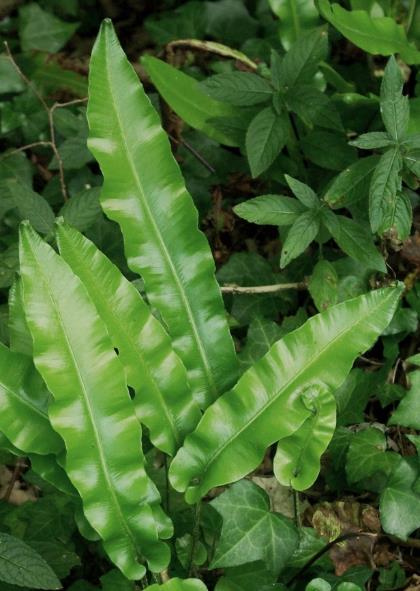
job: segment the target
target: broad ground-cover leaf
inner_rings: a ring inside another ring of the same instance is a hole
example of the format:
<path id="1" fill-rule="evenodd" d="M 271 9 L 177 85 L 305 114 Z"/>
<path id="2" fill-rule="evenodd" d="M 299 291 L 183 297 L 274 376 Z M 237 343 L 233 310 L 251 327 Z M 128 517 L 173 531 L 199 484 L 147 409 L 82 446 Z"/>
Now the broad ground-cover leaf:
<path id="1" fill-rule="evenodd" d="M 195 427 L 200 417 L 199 408 L 193 400 L 188 384 L 187 373 L 181 361 L 174 352 L 168 335 L 135 288 L 109 259 L 97 249 L 95 245 L 76 230 L 60 223 L 57 234 L 60 253 L 75 273 L 81 279 L 107 328 L 114 346 L 118 349 L 119 357 L 126 371 L 127 381 L 136 391 L 134 402 L 139 419 L 149 428 L 151 440 L 160 449 L 172 455 L 181 444 L 186 434 Z"/>
<path id="2" fill-rule="evenodd" d="M 395 425 L 399 425 L 416 429 L 420 429 L 420 371 L 417 370 L 409 374 L 410 385 L 410 389 L 399 404 L 397 410 L 393 413 L 389 423 Z"/>
<path id="3" fill-rule="evenodd" d="M 106 329 L 84 287 L 67 265 L 29 226 L 22 226 L 20 246 L 21 268 L 26 316 L 33 340 L 35 363 L 55 400 L 49 409 L 50 422 L 64 440 L 66 448 L 66 471 L 83 500 L 84 511 L 89 522 L 101 536 L 108 555 L 129 579 L 142 578 L 146 569 L 139 561 L 144 555 L 153 571 L 165 568 L 169 557 L 166 546 L 158 540 L 158 533 L 170 536 L 170 528 L 159 510 L 159 494 L 146 474 L 141 447 L 141 429 L 128 394 L 123 368 L 117 357 Z"/>
<path id="4" fill-rule="evenodd" d="M 406 459 L 401 459 L 400 463 L 392 473 L 386 487 L 381 496 L 380 505 L 381 522 L 383 527 L 386 532 L 397 536 L 405 540 L 411 532 L 420 527 L 420 496 L 419 492 L 413 489 L 414 485 L 419 473 L 418 467 L 411 463 Z"/>
<path id="5" fill-rule="evenodd" d="M 207 588 L 203 582 L 197 579 L 186 579 L 172 578 L 171 580 L 161 585 L 156 584 L 146 588 L 146 591 L 157 591 L 161 590 L 164 591 L 207 591 Z"/>
<path id="6" fill-rule="evenodd" d="M 21 586 L 27 586 L 33 589 L 61 589 L 62 585 L 53 571 L 41 556 L 34 550 L 20 539 L 5 533 L 0 533 L 0 580 L 10 584 Z"/>
<path id="7" fill-rule="evenodd" d="M 198 229 L 197 211 L 186 189 L 178 166 L 172 155 L 168 138 L 160 126 L 159 117 L 145 94 L 136 74 L 120 47 L 111 23 L 107 19 L 103 24 L 92 53 L 90 69 L 88 118 L 90 130 L 89 147 L 98 160 L 104 175 L 104 185 L 101 195 L 101 203 L 106 214 L 121 225 L 129 267 L 143 276 L 148 298 L 159 311 L 173 340 L 174 348 L 186 366 L 194 395 L 202 406 L 206 406 L 235 381 L 237 362 L 232 340 L 229 332 L 219 288 L 214 277 L 214 263 L 210 249 L 204 236 Z"/>
<path id="8" fill-rule="evenodd" d="M 268 586 L 273 586 L 277 577 L 272 575 L 262 561 L 253 561 L 253 562 L 235 567 L 225 569 L 225 575 L 218 580 L 215 591 L 260 591 Z"/>
<path id="9" fill-rule="evenodd" d="M 327 20 L 354 44 L 366 51 L 373 54 L 390 55 L 399 52 L 403 60 L 410 64 L 420 63 L 420 53 L 415 46 L 408 42 L 403 25 L 397 24 L 393 18 L 389 17 L 372 18 L 365 10 L 348 11 L 337 3 L 330 4 L 329 0 L 318 0 L 318 7 L 323 17 Z"/>
<path id="10" fill-rule="evenodd" d="M 211 119 L 218 118 L 235 118 L 236 112 L 233 107 L 212 98 L 203 92 L 198 81 L 170 65 L 152 56 L 143 56 L 142 63 L 159 93 L 180 118 L 192 127 L 201 131 L 211 138 L 225 145 L 232 146 L 237 146 L 235 139 L 228 134 L 221 131 L 211 123 Z"/>
<path id="11" fill-rule="evenodd" d="M 336 423 L 336 403 L 333 393 L 324 385 L 315 383 L 302 393 L 302 397 L 311 414 L 297 431 L 288 437 L 281 440 L 278 444 L 273 466 L 275 475 L 278 481 L 285 486 L 291 486 L 297 490 L 303 491 L 310 487 L 316 479 L 320 470 L 320 459 L 332 438 Z"/>
<path id="12" fill-rule="evenodd" d="M 287 563 L 298 544 L 298 533 L 292 522 L 282 515 L 270 511 L 270 499 L 264 490 L 250 481 L 244 480 L 233 485 L 225 492 L 216 498 L 211 504 L 219 512 L 223 519 L 223 523 L 220 540 L 218 541 L 210 568 L 215 568 L 239 565 L 262 559 L 271 573 L 277 575 Z"/>
<path id="13" fill-rule="evenodd" d="M 0 343 L 0 429 L 15 446 L 24 452 L 41 454 L 58 453 L 62 448 L 62 442 L 60 438 L 50 425 L 46 408 L 49 395 L 34 367 L 31 359 L 25 355 L 10 350 Z"/>
<path id="14" fill-rule="evenodd" d="M 302 391 L 315 382 L 322 383 L 333 391 L 341 385 L 349 371 L 355 358 L 371 346 L 390 321 L 394 313 L 401 291 L 400 287 L 377 290 L 333 307 L 309 320 L 301 327 L 273 345 L 269 352 L 243 375 L 233 389 L 224 395 L 206 411 L 196 430 L 189 436 L 173 461 L 170 470 L 170 478 L 175 489 L 181 492 L 186 491 L 186 500 L 191 503 L 195 502 L 214 486 L 236 481 L 260 464 L 267 446 L 295 432 L 311 414 L 302 401 Z M 332 354 L 335 363 L 330 362 Z"/>

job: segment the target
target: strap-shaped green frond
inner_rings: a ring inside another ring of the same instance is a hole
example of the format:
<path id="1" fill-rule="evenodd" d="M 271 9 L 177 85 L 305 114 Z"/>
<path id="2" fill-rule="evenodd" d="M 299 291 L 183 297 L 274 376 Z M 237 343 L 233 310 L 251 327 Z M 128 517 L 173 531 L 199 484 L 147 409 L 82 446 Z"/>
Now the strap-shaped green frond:
<path id="1" fill-rule="evenodd" d="M 105 326 L 81 281 L 61 258 L 26 224 L 21 227 L 20 242 L 20 260 L 26 318 L 33 340 L 34 362 L 55 400 L 49 407 L 49 416 L 54 429 L 62 436 L 66 447 L 66 472 L 82 498 L 85 515 L 92 526 L 101 536 L 106 551 L 111 559 L 129 579 L 138 579 L 145 575 L 145 567 L 140 562 L 145 556 L 152 570 L 159 570 L 165 567 L 169 559 L 169 552 L 166 545 L 158 539 L 158 532 L 170 534 L 168 524 L 156 522 L 156 517 L 161 515 L 151 507 L 159 502 L 159 494 L 145 472 L 144 459 L 141 448 L 141 429 L 128 393 L 123 368 L 115 352 Z"/>
<path id="2" fill-rule="evenodd" d="M 48 454 L 57 453 L 62 449 L 63 445 L 61 438 L 51 427 L 48 416 L 47 409 L 49 394 L 44 385 L 30 358 L 22 354 L 11 351 L 0 342 L 0 429 L 14 446 L 26 453 Z"/>
<path id="3" fill-rule="evenodd" d="M 157 319 L 153 316 L 149 307 L 143 300 L 134 285 L 129 282 L 109 259 L 97 249 L 95 245 L 76 230 L 61 223 L 58 228 L 57 237 L 61 255 L 70 266 L 75 274 L 81 279 L 107 328 L 114 346 L 118 349 L 119 357 L 126 371 L 128 384 L 136 390 L 134 402 L 138 417 L 149 429 L 151 441 L 161 450 L 171 455 L 179 448 L 186 434 L 194 429 L 200 418 L 199 408 L 193 399 L 188 384 L 186 369 L 173 350 L 170 339 Z"/>
<path id="4" fill-rule="evenodd" d="M 101 204 L 106 214 L 121 225 L 129 267 L 143 276 L 148 298 L 159 311 L 173 340 L 174 347 L 187 368 L 190 382 L 196 400 L 204 407 L 234 384 L 237 373 L 237 362 L 219 288 L 214 276 L 214 261 L 205 237 L 198 229 L 198 214 L 171 151 L 168 138 L 161 127 L 158 115 L 147 97 L 135 72 L 121 48 L 110 21 L 105 20 L 93 49 L 90 65 L 88 118 L 90 131 L 89 148 L 98 160 L 104 176 L 104 184 L 101 194 Z"/>
<path id="5" fill-rule="evenodd" d="M 193 503 L 215 486 L 238 480 L 255 468 L 261 461 L 267 447 L 277 441 L 289 436 L 301 426 L 311 413 L 302 395 L 306 387 L 315 382 L 319 382 L 334 391 L 344 380 L 355 358 L 371 346 L 392 318 L 402 288 L 386 288 L 377 290 L 330 308 L 321 314 L 314 316 L 301 327 L 273 345 L 269 352 L 243 375 L 235 387 L 216 401 L 205 413 L 196 430 L 188 437 L 172 463 L 170 471 L 171 482 L 177 491 L 186 492 L 186 501 Z"/>

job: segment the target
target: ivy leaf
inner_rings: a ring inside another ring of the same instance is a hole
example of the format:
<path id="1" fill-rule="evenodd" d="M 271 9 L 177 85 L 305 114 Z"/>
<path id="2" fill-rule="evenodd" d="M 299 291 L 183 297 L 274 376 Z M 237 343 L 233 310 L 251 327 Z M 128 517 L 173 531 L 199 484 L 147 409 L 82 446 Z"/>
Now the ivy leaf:
<path id="1" fill-rule="evenodd" d="M 305 207 L 296 199 L 280 195 L 274 195 L 270 194 L 253 198 L 237 205 L 233 209 L 238 216 L 249 221 L 257 224 L 285 226 L 291 225 L 296 221 L 300 214 L 305 211 Z"/>
<path id="2" fill-rule="evenodd" d="M 251 106 L 268 101 L 273 94 L 273 90 L 269 82 L 265 79 L 255 74 L 244 72 L 231 72 L 227 73 L 223 73 L 212 76 L 201 83 L 201 87 L 204 92 L 212 98 L 219 101 L 225 102 L 234 106 Z"/>
<path id="3" fill-rule="evenodd" d="M 278 32 L 281 43 L 286 50 L 289 50 L 292 44 L 298 40 L 300 36 L 309 30 L 317 26 L 319 22 L 319 17 L 317 9 L 313 0 L 269 0 L 269 4 L 273 12 L 278 18 Z"/>
<path id="4" fill-rule="evenodd" d="M 368 197 L 370 180 L 373 172 L 379 161 L 379 156 L 371 156 L 362 158 L 353 163 L 333 179 L 324 196 L 324 200 L 333 208 L 341 208 L 355 203 Z"/>
<path id="5" fill-rule="evenodd" d="M 19 13 L 18 30 L 21 43 L 21 47 L 23 51 L 38 50 L 53 53 L 58 52 L 67 42 L 72 36 L 78 27 L 79 23 L 71 23 L 63 21 L 52 14 L 43 10 L 37 3 L 30 3 L 20 8 Z"/>
<path id="6" fill-rule="evenodd" d="M 386 440 L 383 432 L 375 428 L 370 428 L 356 433 L 352 437 L 347 455 L 346 468 L 347 477 L 350 483 L 358 482 L 368 478 L 374 478 L 375 482 L 375 487 L 381 480 L 377 473 L 387 476 L 392 472 L 399 460 L 399 456 L 392 452 L 386 452 Z"/>
<path id="7" fill-rule="evenodd" d="M 410 384 L 410 388 L 400 403 L 397 409 L 393 414 L 389 422 L 390 425 L 398 425 L 416 429 L 420 429 L 420 371 L 417 370 L 409 374 Z"/>
<path id="8" fill-rule="evenodd" d="M 27 586 L 33 589 L 61 589 L 62 585 L 50 567 L 38 553 L 21 540 L 15 537 L 4 533 L 0 533 L 0 580 L 10 584 L 21 586 Z"/>
<path id="9" fill-rule="evenodd" d="M 387 224 L 387 219 L 392 218 L 397 195 L 401 188 L 401 180 L 400 173 L 402 166 L 402 160 L 399 149 L 397 146 L 383 154 L 373 174 L 370 187 L 369 200 L 369 215 L 371 227 L 373 232 L 383 232 L 389 229 L 389 221 Z"/>
<path id="10" fill-rule="evenodd" d="M 309 281 L 308 288 L 317 308 L 320 312 L 337 303 L 338 301 L 338 275 L 333 265 L 329 262 L 325 260 L 320 260 L 315 266 Z"/>
<path id="11" fill-rule="evenodd" d="M 407 96 L 402 96 L 402 91 L 403 81 L 400 69 L 396 61 L 394 56 L 391 56 L 385 69 L 384 76 L 381 86 L 381 98 L 380 103 L 381 115 L 386 129 L 391 137 L 398 142 L 404 137 L 407 130 L 410 116 L 409 105 Z"/>
<path id="12" fill-rule="evenodd" d="M 286 267 L 290 262 L 304 252 L 309 245 L 317 236 L 320 228 L 320 222 L 319 215 L 317 210 L 310 210 L 302 214 L 298 218 L 291 227 L 289 231 L 283 246 L 281 255 L 280 266 L 282 268 Z"/>
<path id="13" fill-rule="evenodd" d="M 395 535 L 404 540 L 415 530 L 420 527 L 420 494 L 414 491 L 413 487 L 418 477 L 418 468 L 406 459 L 402 458 L 397 467 L 392 471 L 386 487 L 381 496 L 380 501 L 380 508 L 381 522 L 385 532 Z"/>
<path id="14" fill-rule="evenodd" d="M 307 489 L 315 482 L 320 470 L 320 457 L 326 449 L 334 433 L 336 422 L 336 404 L 335 399 L 328 387 L 323 384 L 313 383 L 301 394 L 305 404 L 311 411 L 311 416 L 307 418 L 301 427 L 291 435 L 279 441 L 274 461 L 274 473 L 278 481 L 285 486 L 291 486 L 296 490 L 302 491 Z"/>
<path id="15" fill-rule="evenodd" d="M 267 585 L 272 590 L 276 579 L 267 569 L 266 565 L 261 561 L 257 561 L 237 567 L 227 568 L 225 571 L 225 576 L 221 577 L 216 584 L 215 591 L 260 591 Z"/>
<path id="16" fill-rule="evenodd" d="M 293 193 L 302 204 L 306 207 L 311 209 L 319 207 L 319 200 L 316 194 L 309 186 L 294 178 L 286 174 L 285 175 L 286 181 L 290 188 Z"/>
<path id="17" fill-rule="evenodd" d="M 270 571 L 276 576 L 286 565 L 288 560 L 293 553 L 298 544 L 298 533 L 292 522 L 281 514 L 271 512 L 269 497 L 262 488 L 247 480 L 242 480 L 231 487 L 210 503 L 223 518 L 223 525 L 220 539 L 216 547 L 215 556 L 209 568 L 213 569 L 225 566 L 235 566 L 262 559 Z"/>
<path id="18" fill-rule="evenodd" d="M 333 214 L 329 211 L 325 211 L 323 217 L 323 221 L 339 247 L 349 256 L 362 263 L 368 268 L 377 270 L 386 273 L 386 267 L 383 258 L 376 249 L 367 225 L 361 222 L 357 222 L 347 217 Z"/>
<path id="19" fill-rule="evenodd" d="M 350 141 L 349 144 L 360 149 L 374 149 L 388 147 L 394 144 L 394 140 L 390 138 L 388 134 L 384 132 L 371 132 L 360 135 L 356 140 Z"/>
<path id="20" fill-rule="evenodd" d="M 289 122 L 286 113 L 279 115 L 270 107 L 267 107 L 258 113 L 251 122 L 246 133 L 246 150 L 253 178 L 257 177 L 271 165 L 282 149 L 287 141 L 289 130 Z"/>

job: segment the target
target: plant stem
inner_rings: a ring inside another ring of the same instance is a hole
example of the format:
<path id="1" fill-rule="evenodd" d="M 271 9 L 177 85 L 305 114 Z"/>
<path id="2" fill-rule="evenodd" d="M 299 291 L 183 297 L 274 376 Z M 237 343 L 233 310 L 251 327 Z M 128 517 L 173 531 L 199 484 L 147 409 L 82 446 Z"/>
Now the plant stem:
<path id="1" fill-rule="evenodd" d="M 293 489 L 292 488 L 293 494 L 294 518 L 296 527 L 300 530 L 302 526 L 299 508 L 299 494 L 297 490 Z"/>
<path id="2" fill-rule="evenodd" d="M 235 285 L 226 285 L 221 287 L 222 293 L 231 294 L 252 294 L 273 293 L 285 290 L 293 289 L 302 290 L 308 289 L 306 282 L 299 282 L 297 283 L 286 283 L 269 285 L 257 286 L 247 286 L 247 287 Z"/>
<path id="3" fill-rule="evenodd" d="M 195 506 L 194 512 L 193 527 L 191 543 L 187 572 L 188 570 L 188 576 L 192 576 L 194 573 L 194 564 L 193 564 L 196 547 L 199 540 L 200 525 L 201 507 L 201 502 L 199 501 Z"/>

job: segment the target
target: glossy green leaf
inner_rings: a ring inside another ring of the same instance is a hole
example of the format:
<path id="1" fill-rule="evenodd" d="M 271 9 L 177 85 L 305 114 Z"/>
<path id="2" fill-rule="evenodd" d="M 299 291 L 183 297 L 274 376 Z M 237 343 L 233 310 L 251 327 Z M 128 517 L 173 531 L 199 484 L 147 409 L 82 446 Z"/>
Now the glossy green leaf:
<path id="1" fill-rule="evenodd" d="M 193 503 L 215 486 L 238 480 L 256 467 L 261 461 L 267 446 L 295 432 L 310 415 L 301 398 L 302 389 L 315 381 L 323 383 L 333 390 L 337 389 L 345 379 L 355 358 L 371 346 L 390 321 L 397 305 L 402 288 L 390 288 L 375 291 L 330 308 L 325 312 L 312 318 L 301 327 L 273 345 L 269 352 L 242 376 L 233 390 L 225 394 L 206 411 L 196 430 L 189 436 L 170 466 L 170 478 L 175 489 L 181 492 L 187 491 L 186 501 Z M 334 363 L 329 362 L 334 354 Z"/>
<path id="2" fill-rule="evenodd" d="M 289 132 L 289 124 L 288 117 L 284 112 L 280 115 L 276 113 L 272 107 L 267 107 L 260 111 L 251 122 L 246 133 L 246 151 L 252 175 L 255 178 L 265 171 L 274 161 L 286 143 Z"/>
<path id="3" fill-rule="evenodd" d="M 420 494 L 413 489 L 415 482 L 418 477 L 418 468 L 405 459 L 401 459 L 400 463 L 392 473 L 388 481 L 387 486 L 383 492 L 380 499 L 380 511 L 381 521 L 383 528 L 386 532 L 399 537 L 404 540 L 414 531 L 420 527 Z"/>
<path id="4" fill-rule="evenodd" d="M 146 568 L 138 561 L 145 556 L 152 570 L 160 570 L 165 567 L 169 558 L 167 547 L 158 540 L 158 533 L 170 536 L 170 527 L 159 509 L 159 494 L 146 474 L 141 449 L 141 430 L 128 394 L 122 365 L 117 357 L 106 329 L 83 285 L 66 264 L 29 226 L 25 225 L 21 232 L 20 255 L 26 317 L 33 338 L 35 363 L 54 398 L 49 410 L 50 422 L 64 440 L 66 448 L 66 472 L 82 498 L 85 514 L 92 527 L 101 535 L 106 552 L 129 579 L 142 578 Z"/>
<path id="5" fill-rule="evenodd" d="M 49 12 L 43 10 L 36 2 L 23 5 L 19 11 L 19 19 L 18 28 L 22 49 L 23 51 L 38 50 L 54 53 L 60 50 L 75 32 L 80 23 L 74 23 L 66 22 L 56 17 Z"/>
<path id="6" fill-rule="evenodd" d="M 353 163 L 335 177 L 324 195 L 324 200 L 333 208 L 339 208 L 350 205 L 367 198 L 369 191 L 369 185 L 372 174 L 377 165 L 379 160 L 379 156 L 368 156 L 370 157 L 360 159 Z"/>
<path id="7" fill-rule="evenodd" d="M 49 422 L 47 411 L 47 406 L 49 394 L 43 385 L 42 380 L 35 370 L 31 359 L 25 355 L 10 350 L 0 343 L 0 402 L 1 406 L 0 421 L 0 429 L 15 446 L 25 452 L 32 452 L 40 454 L 57 453 L 62 449 L 62 442 L 59 436 L 52 429 Z"/>
<path id="8" fill-rule="evenodd" d="M 48 455 L 29 454 L 32 469 L 44 480 L 59 490 L 67 495 L 78 497 L 78 493 L 67 476 L 64 468 L 59 465 L 56 456 Z"/>
<path id="9" fill-rule="evenodd" d="M 157 585 L 148 586 L 145 591 L 160 591 L 158 590 L 167 591 L 207 591 L 207 588 L 203 582 L 197 579 L 185 579 L 173 578 L 162 585 L 155 584 Z"/>
<path id="10" fill-rule="evenodd" d="M 354 44 L 371 54 L 390 55 L 398 52 L 404 61 L 410 64 L 420 63 L 420 53 L 413 44 L 408 42 L 404 27 L 390 17 L 373 18 L 364 10 L 358 10 L 348 11 L 335 2 L 332 6 L 328 0 L 317 0 L 319 10 L 324 18 Z"/>
<path id="11" fill-rule="evenodd" d="M 203 92 L 198 81 L 190 76 L 168 64 L 152 56 L 142 56 L 142 63 L 159 93 L 180 118 L 193 128 L 203 132 L 209 137 L 225 145 L 232 146 L 238 145 L 234 137 L 222 131 L 213 125 L 211 120 L 217 118 L 233 118 L 236 114 L 235 109 L 231 106 L 211 98 Z"/>
<path id="12" fill-rule="evenodd" d="M 211 504 L 223 518 L 223 524 L 220 538 L 216 546 L 214 557 L 210 565 L 211 569 L 229 566 L 235 566 L 258 560 L 263 560 L 271 574 L 277 575 L 286 565 L 298 544 L 298 533 L 292 521 L 280 514 L 270 511 L 270 499 L 264 490 L 250 481 L 244 480 L 233 485 L 229 489 L 213 500 Z"/>
<path id="13" fill-rule="evenodd" d="M 300 214 L 305 211 L 305 207 L 296 199 L 280 195 L 263 195 L 248 200 L 235 206 L 234 211 L 240 217 L 256 224 L 279 225 L 291 225 L 296 221 Z"/>
<path id="14" fill-rule="evenodd" d="M 208 78 L 201 83 L 201 87 L 205 93 L 214 99 L 223 102 L 236 106 L 251 106 L 269 101 L 273 94 L 274 90 L 267 79 L 252 73 L 235 71 L 233 72 L 217 74 Z"/>
<path id="15" fill-rule="evenodd" d="M 214 276 L 214 261 L 206 239 L 197 227 L 197 212 L 186 189 L 177 164 L 171 153 L 169 141 L 160 125 L 158 116 L 143 90 L 136 74 L 120 47 L 111 22 L 105 20 L 93 50 L 90 68 L 88 119 L 90 130 L 89 147 L 98 160 L 105 178 L 101 198 L 101 204 L 106 214 L 121 225 L 129 267 L 143 276 L 148 298 L 159 311 L 173 340 L 174 348 L 186 366 L 194 395 L 201 406 L 206 406 L 235 381 L 237 362 L 232 339 L 229 332 L 220 291 Z"/>
<path id="16" fill-rule="evenodd" d="M 27 586 L 33 589 L 42 589 L 46 590 L 61 589 L 62 585 L 51 568 L 40 555 L 27 544 L 15 537 L 4 533 L 0 533 L 0 581 L 20 586 Z"/>
<path id="17" fill-rule="evenodd" d="M 322 259 L 316 264 L 314 268 L 308 284 L 308 289 L 314 301 L 317 308 L 320 312 L 337 303 L 338 301 L 338 275 L 333 265 L 326 260 Z"/>
<path id="18" fill-rule="evenodd" d="M 320 578 L 316 578 L 311 581 L 306 585 L 305 590 L 306 591 L 331 591 L 331 585 L 326 581 Z"/>
<path id="19" fill-rule="evenodd" d="M 312 413 L 297 431 L 279 442 L 275 456 L 273 466 L 274 473 L 278 481 L 285 486 L 291 486 L 295 489 L 301 491 L 308 489 L 315 482 L 320 470 L 320 459 L 327 447 L 334 433 L 336 422 L 336 401 L 330 390 L 321 383 L 310 384 L 308 389 L 302 392 L 302 399 Z"/>
<path id="20" fill-rule="evenodd" d="M 32 345 L 32 339 L 26 320 L 23 302 L 22 283 L 20 278 L 16 279 L 9 292 L 9 342 L 11 351 L 24 354 L 32 357 L 33 348 Z"/>
<path id="21" fill-rule="evenodd" d="M 306 249 L 317 236 L 320 228 L 320 218 L 318 212 L 315 210 L 310 210 L 301 214 L 293 224 L 290 229 L 285 240 L 282 248 L 280 264 L 281 268 L 285 267 L 294 259 L 304 252 Z"/>
<path id="22" fill-rule="evenodd" d="M 181 444 L 186 434 L 193 430 L 200 417 L 199 407 L 194 403 L 188 384 L 187 372 L 172 348 L 170 339 L 134 286 L 120 272 L 117 267 L 86 238 L 76 230 L 60 223 L 57 234 L 59 248 L 61 255 L 84 284 L 102 319 L 106 326 L 114 346 L 118 350 L 119 358 L 125 368 L 128 384 L 133 387 L 136 393 L 134 400 L 137 416 L 149 429 L 151 441 L 160 449 L 172 455 Z"/>
<path id="23" fill-rule="evenodd" d="M 420 429 L 420 371 L 415 371 L 409 374 L 410 388 L 392 415 L 389 423 L 393 425 L 398 425 L 416 429 Z"/>
<path id="24" fill-rule="evenodd" d="M 319 15 L 313 0 L 269 0 L 269 4 L 272 10 L 279 19 L 278 28 L 279 37 L 284 48 L 288 50 L 293 43 L 304 33 L 317 25 L 319 21 Z"/>
<path id="25" fill-rule="evenodd" d="M 373 232 L 383 232 L 391 228 L 389 220 L 393 215 L 396 204 L 397 195 L 401 188 L 401 180 L 400 173 L 402 166 L 402 159 L 398 146 L 389 150 L 383 154 L 373 174 L 370 187 L 369 198 L 369 214 L 371 226 Z"/>

